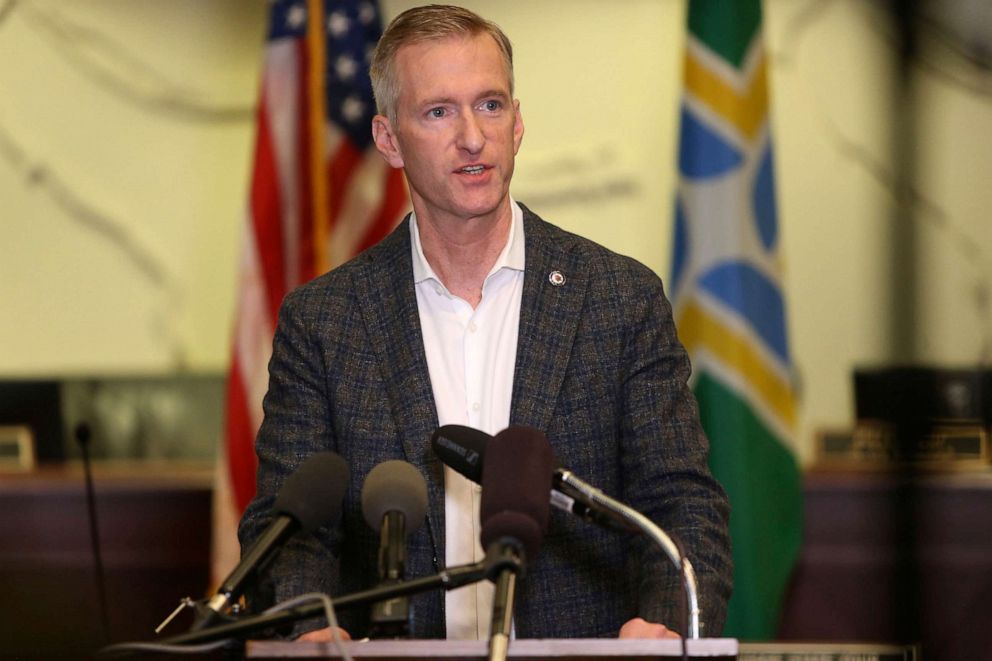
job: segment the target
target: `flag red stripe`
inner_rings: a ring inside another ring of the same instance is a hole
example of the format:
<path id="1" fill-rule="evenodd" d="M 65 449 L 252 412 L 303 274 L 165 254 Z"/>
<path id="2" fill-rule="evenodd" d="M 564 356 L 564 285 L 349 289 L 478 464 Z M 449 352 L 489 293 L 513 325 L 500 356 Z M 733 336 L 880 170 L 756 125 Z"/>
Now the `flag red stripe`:
<path id="1" fill-rule="evenodd" d="M 258 128 L 255 153 L 255 163 L 251 188 L 251 223 L 256 237 L 255 241 L 265 288 L 265 295 L 271 319 L 275 322 L 284 292 L 285 265 L 283 243 L 281 198 L 272 135 L 269 125 L 269 111 L 264 90 L 262 91 L 258 114 Z"/>
<path id="2" fill-rule="evenodd" d="M 289 273 L 284 281 L 285 288 L 281 293 L 282 297 L 292 288 L 315 277 L 318 266 L 314 241 L 314 224 L 315 216 L 311 158 L 312 145 L 322 143 L 311 135 L 310 102 L 309 76 L 312 66 L 307 51 L 307 42 L 301 39 L 296 45 L 299 64 L 299 100 L 297 105 L 296 158 L 299 175 L 297 179 L 299 207 L 298 230 L 298 273 Z M 288 219 L 292 222 L 297 219 Z"/>
<path id="3" fill-rule="evenodd" d="M 256 487 L 255 476 L 257 469 L 257 461 L 253 448 L 255 429 L 250 419 L 240 365 L 235 351 L 227 384 L 227 409 L 226 413 L 228 470 L 237 512 L 242 512 L 254 496 Z"/>
<path id="4" fill-rule="evenodd" d="M 358 253 L 376 244 L 388 234 L 395 226 L 407 205 L 406 187 L 402 170 L 390 168 L 385 175 L 383 185 L 383 197 L 377 213 L 357 248 Z"/>
<path id="5" fill-rule="evenodd" d="M 341 209 L 352 178 L 364 154 L 349 141 L 344 140 L 329 160 L 327 170 L 329 179 L 330 199 L 330 213 L 332 229 L 340 215 Z"/>

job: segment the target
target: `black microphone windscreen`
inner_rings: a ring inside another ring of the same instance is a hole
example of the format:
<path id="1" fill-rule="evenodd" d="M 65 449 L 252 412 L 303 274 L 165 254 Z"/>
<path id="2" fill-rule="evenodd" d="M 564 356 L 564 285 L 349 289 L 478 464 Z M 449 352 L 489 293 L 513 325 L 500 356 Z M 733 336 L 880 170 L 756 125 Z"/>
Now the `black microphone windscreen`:
<path id="1" fill-rule="evenodd" d="M 494 437 L 487 447 L 482 479 L 482 490 L 480 506 L 480 518 L 482 530 L 481 541 L 484 549 L 512 530 L 528 538 L 516 537 L 524 546 L 529 563 L 535 557 L 550 517 L 550 497 L 553 459 L 550 445 L 545 435 L 537 429 L 520 426 L 511 426 Z M 520 517 L 530 520 L 530 523 L 522 523 Z"/>
<path id="2" fill-rule="evenodd" d="M 529 563 L 536 557 L 543 539 L 544 531 L 533 517 L 519 512 L 504 510 L 491 515 L 482 526 L 480 538 L 483 548 L 488 548 L 492 544 L 503 538 L 509 538 L 519 543 L 525 551 L 525 559 Z"/>
<path id="3" fill-rule="evenodd" d="M 343 496 L 349 481 L 349 470 L 345 461 L 338 455 L 332 452 L 322 452 L 311 455 L 288 477 L 277 495 L 273 508 L 274 513 L 288 515 L 298 521 L 304 534 L 310 533 L 326 523 L 330 523 L 341 514 Z"/>
<path id="4" fill-rule="evenodd" d="M 422 525 L 426 514 L 428 497 L 426 481 L 418 469 L 409 463 L 401 460 L 389 460 L 376 465 L 369 473 L 362 487 L 361 498 L 363 513 L 368 525 L 378 531 L 387 512 L 396 511 L 404 514 L 406 535 L 412 533 Z"/>
<path id="5" fill-rule="evenodd" d="M 483 463 L 486 447 L 493 437 L 482 431 L 470 427 L 459 425 L 446 425 L 437 429 L 432 436 L 432 447 L 435 453 L 443 463 L 468 479 L 476 483 L 481 483 L 482 479 Z"/>

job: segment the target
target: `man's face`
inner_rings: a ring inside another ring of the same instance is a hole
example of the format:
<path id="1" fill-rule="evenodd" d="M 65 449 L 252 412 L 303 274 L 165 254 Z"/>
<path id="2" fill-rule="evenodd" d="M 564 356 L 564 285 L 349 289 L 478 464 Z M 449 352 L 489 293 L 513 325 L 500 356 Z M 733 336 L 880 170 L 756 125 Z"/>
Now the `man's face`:
<path id="1" fill-rule="evenodd" d="M 498 46 L 489 35 L 483 34 L 405 46 L 398 51 L 395 62 L 400 91 L 394 125 L 378 116 L 373 125 L 377 146 L 393 167 L 404 167 L 416 210 L 435 219 L 480 217 L 496 211 L 507 199 L 514 162 L 524 131 L 518 103 L 511 98 L 508 78 Z"/>

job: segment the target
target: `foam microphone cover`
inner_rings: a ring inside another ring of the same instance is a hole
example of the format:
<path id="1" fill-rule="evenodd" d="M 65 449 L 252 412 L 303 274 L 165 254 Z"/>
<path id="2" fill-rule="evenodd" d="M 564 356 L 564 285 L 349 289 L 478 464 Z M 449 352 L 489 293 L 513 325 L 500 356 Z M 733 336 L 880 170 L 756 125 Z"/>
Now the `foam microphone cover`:
<path id="1" fill-rule="evenodd" d="M 445 465 L 454 470 L 466 478 L 476 483 L 481 483 L 486 447 L 493 437 L 485 432 L 470 427 L 459 425 L 446 425 L 437 429 L 432 436 L 432 449 Z"/>
<path id="2" fill-rule="evenodd" d="M 343 496 L 349 481 L 349 470 L 345 461 L 338 455 L 332 452 L 321 452 L 308 456 L 297 470 L 288 477 L 277 495 L 273 508 L 273 513 L 288 515 L 300 523 L 302 534 L 308 534 L 323 525 L 337 519 L 341 512 Z"/>
<path id="3" fill-rule="evenodd" d="M 406 533 L 408 535 L 417 530 L 423 523 L 426 514 L 428 499 L 426 482 L 419 470 L 409 463 L 401 460 L 389 460 L 376 465 L 369 473 L 364 482 L 361 494 L 363 514 L 369 526 L 375 530 L 379 530 L 386 512 L 397 511 L 403 514 Z"/>
<path id="4" fill-rule="evenodd" d="M 533 428 L 521 426 L 512 426 L 497 434 L 487 445 L 482 474 L 482 491 L 480 507 L 481 542 L 484 549 L 502 537 L 511 537 L 523 545 L 529 563 L 535 558 L 548 525 L 550 513 L 549 495 L 551 490 L 553 458 L 550 444 L 543 433 Z"/>

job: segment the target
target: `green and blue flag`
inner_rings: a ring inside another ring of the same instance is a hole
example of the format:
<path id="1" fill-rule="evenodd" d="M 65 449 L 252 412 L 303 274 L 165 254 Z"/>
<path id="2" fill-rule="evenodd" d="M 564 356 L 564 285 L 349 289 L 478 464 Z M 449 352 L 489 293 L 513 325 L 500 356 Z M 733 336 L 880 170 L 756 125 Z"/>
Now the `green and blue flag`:
<path id="1" fill-rule="evenodd" d="M 792 444 L 797 426 L 796 401 L 783 295 L 765 51 L 762 44 L 760 0 L 689 0 L 679 158 L 680 179 L 676 203 L 672 276 L 669 285 L 679 333 L 694 362 L 693 388 L 699 404 L 702 422 L 711 443 L 711 468 L 730 496 L 735 585 L 724 635 L 753 640 L 768 640 L 776 636 L 781 602 L 801 543 L 802 509 L 800 474 Z"/>

